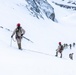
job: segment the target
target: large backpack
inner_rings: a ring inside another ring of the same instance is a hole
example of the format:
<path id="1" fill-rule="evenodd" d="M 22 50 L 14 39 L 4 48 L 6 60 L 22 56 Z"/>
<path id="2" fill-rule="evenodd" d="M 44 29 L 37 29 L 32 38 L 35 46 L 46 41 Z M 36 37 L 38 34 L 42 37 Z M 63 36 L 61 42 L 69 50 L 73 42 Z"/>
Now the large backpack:
<path id="1" fill-rule="evenodd" d="M 63 45 L 61 45 L 61 47 L 59 51 L 61 54 L 63 50 Z"/>
<path id="2" fill-rule="evenodd" d="M 63 50 L 64 48 L 62 44 L 60 50 Z"/>
<path id="3" fill-rule="evenodd" d="M 18 28 L 20 29 L 16 28 L 16 38 L 19 38 L 18 34 L 19 30 L 22 34 L 21 28 L 22 27 Z"/>

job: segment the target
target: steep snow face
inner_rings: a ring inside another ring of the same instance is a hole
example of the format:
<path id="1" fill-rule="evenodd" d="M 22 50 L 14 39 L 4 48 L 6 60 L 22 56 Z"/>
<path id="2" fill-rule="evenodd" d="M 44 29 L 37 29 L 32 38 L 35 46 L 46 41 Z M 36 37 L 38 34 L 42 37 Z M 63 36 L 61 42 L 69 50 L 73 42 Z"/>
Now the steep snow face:
<path id="1" fill-rule="evenodd" d="M 38 18 L 40 17 L 43 18 L 45 17 L 42 15 L 44 15 L 48 18 L 53 20 L 54 21 L 55 20 L 55 16 L 54 9 L 47 1 L 48 0 L 27 0 L 25 1 L 29 4 L 27 6 L 28 10 L 32 13 L 32 15 Z"/>
<path id="2" fill-rule="evenodd" d="M 71 5 L 74 5 L 75 7 L 76 3 L 76 0 L 51 0 L 58 3 L 59 3 Z"/>

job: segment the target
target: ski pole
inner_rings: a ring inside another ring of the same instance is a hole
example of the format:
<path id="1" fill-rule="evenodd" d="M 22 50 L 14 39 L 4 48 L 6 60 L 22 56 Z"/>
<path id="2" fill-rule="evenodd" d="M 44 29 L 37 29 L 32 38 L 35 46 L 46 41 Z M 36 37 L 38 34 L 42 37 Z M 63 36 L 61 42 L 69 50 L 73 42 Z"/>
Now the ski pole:
<path id="1" fill-rule="evenodd" d="M 13 39 L 15 38 L 11 38 L 10 46 L 12 46 L 12 39 L 15 43 L 16 41 Z"/>
<path id="2" fill-rule="evenodd" d="M 15 42 L 16 42 L 14 39 L 14 38 L 11 39 Z"/>
<path id="3" fill-rule="evenodd" d="M 12 37 L 11 39 L 10 46 L 12 46 Z"/>

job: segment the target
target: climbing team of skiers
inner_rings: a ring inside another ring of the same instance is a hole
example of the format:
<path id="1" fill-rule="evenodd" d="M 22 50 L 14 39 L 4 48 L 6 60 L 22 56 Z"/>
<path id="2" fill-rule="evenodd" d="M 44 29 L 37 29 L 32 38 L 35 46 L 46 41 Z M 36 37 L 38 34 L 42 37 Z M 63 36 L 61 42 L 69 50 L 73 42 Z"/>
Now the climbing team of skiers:
<path id="1" fill-rule="evenodd" d="M 22 50 L 21 42 L 24 34 L 25 34 L 25 30 L 22 28 L 20 23 L 18 23 L 17 26 L 13 32 L 11 36 L 12 39 L 15 34 L 15 38 L 17 42 L 18 48 L 18 49 Z M 75 47 L 75 43 L 72 44 L 74 45 L 71 44 L 67 45 L 69 44 L 64 44 L 63 46 L 61 42 L 57 43 L 59 44 L 57 49 L 56 50 L 56 55 L 55 55 L 57 58 L 59 52 L 60 54 L 60 58 L 62 58 L 62 54 L 63 50 L 69 47 L 70 47 L 70 49 L 73 47 L 71 46 Z M 69 56 L 69 58 L 73 60 L 73 53 L 70 53 Z"/>
<path id="2" fill-rule="evenodd" d="M 57 58 L 59 52 L 60 54 L 60 58 L 62 58 L 62 54 L 63 50 L 68 48 L 71 49 L 73 48 L 71 47 L 75 47 L 75 43 L 71 44 L 63 44 L 62 46 L 61 42 L 57 43 L 59 44 L 57 49 L 56 50 L 56 55 L 55 55 Z M 75 53 L 70 53 L 69 56 L 69 58 L 73 60 L 73 54 Z"/>

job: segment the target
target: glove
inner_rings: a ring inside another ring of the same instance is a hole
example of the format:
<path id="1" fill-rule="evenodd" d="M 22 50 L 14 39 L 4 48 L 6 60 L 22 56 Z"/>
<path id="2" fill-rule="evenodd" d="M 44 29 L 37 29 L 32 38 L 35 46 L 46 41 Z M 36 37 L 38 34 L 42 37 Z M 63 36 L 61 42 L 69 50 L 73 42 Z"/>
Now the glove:
<path id="1" fill-rule="evenodd" d="M 13 38 L 13 36 L 10 37 Z"/>
<path id="2" fill-rule="evenodd" d="M 20 35 L 23 36 L 23 34 Z"/>

